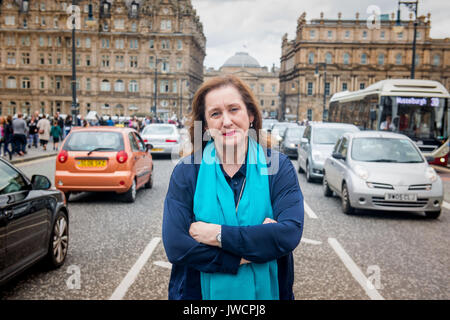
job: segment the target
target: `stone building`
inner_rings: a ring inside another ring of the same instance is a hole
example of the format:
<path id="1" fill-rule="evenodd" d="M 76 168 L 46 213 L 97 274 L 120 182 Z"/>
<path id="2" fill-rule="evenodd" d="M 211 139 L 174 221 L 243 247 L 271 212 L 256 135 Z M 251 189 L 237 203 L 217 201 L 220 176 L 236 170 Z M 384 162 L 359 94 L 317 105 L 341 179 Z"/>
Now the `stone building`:
<path id="1" fill-rule="evenodd" d="M 72 0 L 0 0 L 0 115 L 14 114 L 20 111 L 27 114 L 37 110 L 41 113 L 53 114 L 58 111 L 70 115 L 72 102 L 72 59 L 76 59 L 78 114 L 85 115 L 90 111 L 96 111 L 100 115 L 131 116 L 137 114 L 150 114 L 155 108 L 155 88 L 157 92 L 156 110 L 160 117 L 185 114 L 188 110 L 191 97 L 203 80 L 203 62 L 205 55 L 205 38 L 202 25 L 190 0 L 77 0 L 75 9 L 76 25 L 76 56 L 72 57 Z M 157 70 L 157 83 L 155 87 L 155 70 Z"/>
<path id="2" fill-rule="evenodd" d="M 205 81 L 213 77 L 222 75 L 231 74 L 236 75 L 249 85 L 256 97 L 262 109 L 264 117 L 271 117 L 276 118 L 277 116 L 279 100 L 279 69 L 273 66 L 269 72 L 268 67 L 261 67 L 258 61 L 247 53 L 245 52 L 237 52 L 236 54 L 226 60 L 224 64 L 217 70 L 212 69 L 214 68 L 205 69 L 204 74 Z"/>
<path id="3" fill-rule="evenodd" d="M 392 78 L 410 78 L 411 71 L 414 25 L 413 16 L 410 15 L 409 20 L 401 21 L 401 27 L 396 29 L 396 15 L 382 15 L 380 20 L 374 23 L 360 18 L 357 12 L 355 19 L 345 20 L 338 13 L 338 19 L 325 19 L 323 15 L 319 18 L 306 22 L 306 12 L 298 18 L 295 40 L 287 40 L 287 33 L 282 40 L 282 51 L 280 71 L 280 114 L 286 118 L 296 118 L 300 121 L 307 119 L 318 121 L 322 120 L 324 107 L 324 88 L 326 93 L 326 111 L 330 97 L 335 93 L 347 90 L 352 91 L 362 89 L 377 81 Z M 431 15 L 418 17 L 415 71 L 415 78 L 437 80 L 450 89 L 450 39 L 430 39 Z"/>

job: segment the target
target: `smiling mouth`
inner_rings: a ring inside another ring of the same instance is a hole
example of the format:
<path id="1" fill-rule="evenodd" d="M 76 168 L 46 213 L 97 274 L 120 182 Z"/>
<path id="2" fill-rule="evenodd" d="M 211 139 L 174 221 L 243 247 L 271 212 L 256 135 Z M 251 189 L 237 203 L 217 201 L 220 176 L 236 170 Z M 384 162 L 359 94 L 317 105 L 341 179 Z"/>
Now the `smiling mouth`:
<path id="1" fill-rule="evenodd" d="M 234 130 L 232 131 L 226 132 L 222 134 L 222 135 L 226 137 L 235 135 L 236 131 Z"/>

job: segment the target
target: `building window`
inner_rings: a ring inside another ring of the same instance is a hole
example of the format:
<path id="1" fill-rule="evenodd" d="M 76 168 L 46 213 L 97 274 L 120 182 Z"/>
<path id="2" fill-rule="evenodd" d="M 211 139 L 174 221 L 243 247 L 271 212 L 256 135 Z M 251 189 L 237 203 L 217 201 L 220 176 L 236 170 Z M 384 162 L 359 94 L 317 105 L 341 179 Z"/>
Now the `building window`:
<path id="1" fill-rule="evenodd" d="M 169 62 L 165 61 L 164 60 L 161 64 L 161 72 L 169 72 L 170 70 Z"/>
<path id="2" fill-rule="evenodd" d="M 118 55 L 116 56 L 115 67 L 117 68 L 121 68 L 125 67 L 124 58 L 124 56 L 122 55 Z"/>
<path id="3" fill-rule="evenodd" d="M 115 29 L 122 30 L 124 29 L 124 19 L 117 19 L 115 20 L 114 21 L 114 25 Z"/>
<path id="4" fill-rule="evenodd" d="M 150 40 L 149 41 L 149 47 L 150 49 L 154 49 L 154 40 L 152 39 Z"/>
<path id="5" fill-rule="evenodd" d="M 173 80 L 172 85 L 172 91 L 173 93 L 177 93 L 177 80 Z"/>
<path id="6" fill-rule="evenodd" d="M 399 39 L 403 39 L 403 32 L 399 32 L 397 35 L 398 40 Z"/>
<path id="7" fill-rule="evenodd" d="M 110 59 L 109 55 L 102 55 L 102 67 L 109 67 L 109 61 L 110 63 L 109 57 Z"/>
<path id="8" fill-rule="evenodd" d="M 384 40 L 385 38 L 385 31 L 381 31 L 380 34 L 380 39 Z"/>
<path id="9" fill-rule="evenodd" d="M 124 39 L 116 39 L 115 42 L 115 48 L 118 49 L 124 49 Z"/>
<path id="10" fill-rule="evenodd" d="M 271 100 L 271 106 L 275 106 L 275 100 Z"/>
<path id="11" fill-rule="evenodd" d="M 62 55 L 63 54 L 59 53 L 57 55 L 57 65 L 61 65 L 62 63 Z"/>
<path id="12" fill-rule="evenodd" d="M 349 39 L 350 37 L 350 31 L 348 30 L 346 30 L 344 34 L 345 38 L 345 39 Z"/>
<path id="13" fill-rule="evenodd" d="M 363 31 L 362 32 L 362 39 L 367 39 L 367 36 L 368 34 L 366 30 L 365 30 Z"/>
<path id="14" fill-rule="evenodd" d="M 91 64 L 91 60 L 90 55 L 86 55 L 85 58 L 86 66 L 90 66 Z"/>
<path id="15" fill-rule="evenodd" d="M 161 49 L 170 49 L 170 40 L 161 40 Z"/>
<path id="16" fill-rule="evenodd" d="M 15 16 L 5 16 L 5 25 L 12 26 L 16 25 L 15 24 Z"/>
<path id="17" fill-rule="evenodd" d="M 400 53 L 399 52 L 396 56 L 395 60 L 395 64 L 397 65 L 401 65 L 402 63 L 402 54 Z"/>
<path id="18" fill-rule="evenodd" d="M 439 66 L 440 64 L 440 55 L 436 54 L 433 57 L 433 66 Z"/>
<path id="19" fill-rule="evenodd" d="M 21 88 L 24 89 L 30 89 L 31 87 L 31 82 L 29 78 L 27 77 L 26 77 L 22 79 L 22 84 Z"/>
<path id="20" fill-rule="evenodd" d="M 315 37 L 315 30 L 310 30 L 310 39 L 314 39 Z"/>
<path id="21" fill-rule="evenodd" d="M 366 89 L 365 88 L 365 83 L 360 83 L 360 90 Z"/>
<path id="22" fill-rule="evenodd" d="M 347 83 L 345 82 L 343 82 L 342 85 L 342 91 L 347 91 L 348 89 Z"/>
<path id="23" fill-rule="evenodd" d="M 160 85 L 160 91 L 161 93 L 165 93 L 169 92 L 169 81 L 167 80 L 161 80 Z"/>
<path id="24" fill-rule="evenodd" d="M 15 37 L 13 36 L 6 36 L 6 45 L 9 46 L 15 46 Z"/>
<path id="25" fill-rule="evenodd" d="M 421 33 L 422 32 L 418 31 L 417 30 L 416 39 L 421 39 Z"/>
<path id="26" fill-rule="evenodd" d="M 415 57 L 415 64 L 417 67 L 420 63 L 420 56 L 416 54 Z"/>
<path id="27" fill-rule="evenodd" d="M 155 68 L 155 63 L 154 58 L 155 57 L 151 56 L 149 58 L 149 68 L 153 68 L 151 69 Z"/>
<path id="28" fill-rule="evenodd" d="M 90 91 L 91 89 L 91 80 L 90 78 L 86 78 L 86 91 Z"/>
<path id="29" fill-rule="evenodd" d="M 260 87 L 260 91 L 263 92 L 265 91 L 265 87 L 264 84 L 261 84 Z"/>
<path id="30" fill-rule="evenodd" d="M 161 23 L 161 30 L 166 30 L 170 31 L 171 29 L 171 20 L 162 20 Z"/>
<path id="31" fill-rule="evenodd" d="M 45 58 L 44 53 L 40 53 L 39 57 L 39 61 L 41 65 L 44 65 L 45 63 Z"/>
<path id="32" fill-rule="evenodd" d="M 130 49 L 138 49 L 138 39 L 130 39 L 129 42 Z"/>
<path id="33" fill-rule="evenodd" d="M 137 32 L 137 25 L 134 21 L 131 26 L 131 31 L 133 32 Z"/>
<path id="34" fill-rule="evenodd" d="M 350 55 L 348 53 L 344 53 L 343 58 L 343 62 L 346 66 L 347 65 L 350 63 Z"/>
<path id="35" fill-rule="evenodd" d="M 17 85 L 16 78 L 11 76 L 9 77 L 8 78 L 6 84 L 6 88 L 11 89 L 16 89 Z"/>
<path id="36" fill-rule="evenodd" d="M 7 55 L 7 64 L 15 65 L 16 63 L 15 53 L 13 52 L 8 52 Z"/>
<path id="37" fill-rule="evenodd" d="M 129 92 L 139 92 L 138 82 L 135 80 L 131 80 L 129 84 Z"/>
<path id="38" fill-rule="evenodd" d="M 332 54 L 328 52 L 327 54 L 326 52 L 325 60 L 326 64 L 331 64 L 332 62 Z"/>
<path id="39" fill-rule="evenodd" d="M 378 57 L 378 65 L 384 65 L 384 63 L 385 55 L 383 54 L 379 54 Z"/>
<path id="40" fill-rule="evenodd" d="M 43 36 L 39 37 L 39 46 L 42 47 L 46 44 L 43 42 L 45 42 L 43 37 L 41 37 Z"/>
<path id="41" fill-rule="evenodd" d="M 111 91 L 110 81 L 109 83 L 109 81 L 105 79 L 106 80 L 102 80 L 101 85 L 101 91 L 107 92 L 105 91 Z"/>
<path id="42" fill-rule="evenodd" d="M 307 119 L 308 121 L 312 121 L 312 117 L 313 113 L 311 112 L 314 110 L 310 109 L 307 109 Z"/>
<path id="43" fill-rule="evenodd" d="M 107 49 L 109 49 L 110 45 L 110 40 L 108 39 L 102 38 L 101 41 L 102 48 Z"/>
<path id="44" fill-rule="evenodd" d="M 183 45 L 182 40 L 177 40 L 177 48 L 178 50 L 182 50 L 183 49 Z"/>
<path id="45" fill-rule="evenodd" d="M 91 39 L 90 38 L 86 38 L 85 40 L 85 44 L 86 48 L 91 48 Z"/>
<path id="46" fill-rule="evenodd" d="M 314 53 L 312 52 L 311 51 L 308 55 L 308 64 L 314 64 Z"/>
<path id="47" fill-rule="evenodd" d="M 181 70 L 182 68 L 182 60 L 183 59 L 179 58 L 177 60 L 177 70 Z"/>
<path id="48" fill-rule="evenodd" d="M 365 64 L 363 65 L 367 64 L 367 54 L 365 53 L 364 52 L 361 56 L 361 64 Z"/>
<path id="49" fill-rule="evenodd" d="M 307 94 L 308 96 L 312 96 L 313 94 L 313 82 L 308 82 L 307 85 Z"/>
<path id="50" fill-rule="evenodd" d="M 114 87 L 114 91 L 119 92 L 124 92 L 125 88 L 124 87 L 124 82 L 121 80 L 117 80 L 115 83 Z"/>
<path id="51" fill-rule="evenodd" d="M 276 93 L 276 84 L 272 84 L 272 93 Z"/>
<path id="52" fill-rule="evenodd" d="M 138 57 L 136 56 L 130 56 L 130 67 L 133 68 L 137 68 L 138 66 Z"/>
<path id="53" fill-rule="evenodd" d="M 332 31 L 329 30 L 327 33 L 328 39 L 332 39 Z"/>
<path id="54" fill-rule="evenodd" d="M 22 53 L 22 64 L 27 65 L 31 64 L 30 63 L 30 53 Z"/>
<path id="55" fill-rule="evenodd" d="M 30 46 L 30 37 L 28 36 L 22 36 L 21 39 L 21 44 L 24 46 Z"/>

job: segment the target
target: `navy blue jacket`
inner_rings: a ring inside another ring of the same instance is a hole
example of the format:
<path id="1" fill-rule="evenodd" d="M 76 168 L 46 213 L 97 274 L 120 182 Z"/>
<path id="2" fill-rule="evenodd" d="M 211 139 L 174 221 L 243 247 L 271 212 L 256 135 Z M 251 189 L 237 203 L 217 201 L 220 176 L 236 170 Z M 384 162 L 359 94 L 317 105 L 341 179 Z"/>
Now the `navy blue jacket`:
<path id="1" fill-rule="evenodd" d="M 261 263 L 277 259 L 278 269 L 279 295 L 281 300 L 289 300 L 294 299 L 292 288 L 294 279 L 294 265 L 292 251 L 296 248 L 300 241 L 303 229 L 303 196 L 299 185 L 296 171 L 288 157 L 282 154 L 267 148 L 267 154 L 269 174 L 269 186 L 274 219 L 278 223 L 249 226 L 222 226 L 222 248 L 199 243 L 189 235 L 190 224 L 194 222 L 193 201 L 200 164 L 197 153 L 184 158 L 177 164 L 173 171 L 164 205 L 163 228 L 162 233 L 164 245 L 168 259 L 172 264 L 172 268 L 169 286 L 169 300 L 201 300 L 200 272 L 212 273 L 216 272 L 233 274 L 237 273 L 241 258 L 257 263 Z M 246 164 L 231 178 L 222 170 L 226 179 L 234 193 L 236 204 L 245 176 Z"/>

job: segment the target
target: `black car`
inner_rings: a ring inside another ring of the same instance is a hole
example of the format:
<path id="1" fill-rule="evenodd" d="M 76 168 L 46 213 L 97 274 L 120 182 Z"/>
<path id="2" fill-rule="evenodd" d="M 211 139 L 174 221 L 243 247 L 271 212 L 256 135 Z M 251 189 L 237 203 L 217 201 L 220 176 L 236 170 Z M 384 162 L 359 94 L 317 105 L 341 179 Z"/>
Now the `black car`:
<path id="1" fill-rule="evenodd" d="M 69 236 L 69 215 L 64 195 L 58 190 L 50 190 L 51 182 L 47 177 L 40 175 L 33 175 L 31 181 L 18 169 L 5 160 L 0 159 L 0 286 L 38 261 L 44 260 L 48 267 L 52 269 L 57 268 L 63 265 L 67 255 Z"/>
<path id="2" fill-rule="evenodd" d="M 281 144 L 280 151 L 290 157 L 297 159 L 298 155 L 297 149 L 306 127 L 304 126 L 300 126 L 296 127 L 290 127 L 286 129 L 283 139 Z"/>

